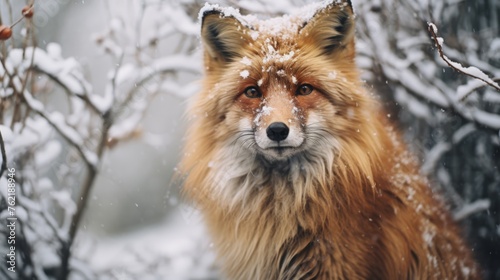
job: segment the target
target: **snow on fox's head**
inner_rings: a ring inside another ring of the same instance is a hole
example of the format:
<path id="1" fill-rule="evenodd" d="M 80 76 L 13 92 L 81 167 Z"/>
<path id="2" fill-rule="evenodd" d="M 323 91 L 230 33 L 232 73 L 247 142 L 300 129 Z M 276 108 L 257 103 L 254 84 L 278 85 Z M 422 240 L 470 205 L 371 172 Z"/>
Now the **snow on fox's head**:
<path id="1" fill-rule="evenodd" d="M 349 0 L 330 0 L 301 9 L 294 14 L 260 21 L 254 16 L 241 16 L 237 10 L 207 4 L 200 13 L 206 72 L 205 88 L 200 97 L 206 99 L 200 109 L 213 117 L 211 125 L 217 127 L 214 141 L 230 141 L 270 161 L 283 160 L 298 154 L 335 146 L 350 135 L 362 117 L 363 92 L 359 91 L 359 80 L 354 61 L 354 14 Z"/>

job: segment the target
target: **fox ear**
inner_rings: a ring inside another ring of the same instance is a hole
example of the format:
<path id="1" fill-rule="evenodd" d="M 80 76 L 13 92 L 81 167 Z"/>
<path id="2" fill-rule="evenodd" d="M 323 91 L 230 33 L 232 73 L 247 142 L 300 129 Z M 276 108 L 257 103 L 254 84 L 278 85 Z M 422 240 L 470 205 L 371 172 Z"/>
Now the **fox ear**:
<path id="1" fill-rule="evenodd" d="M 342 0 L 341 3 L 334 1 L 316 13 L 305 25 L 301 31 L 301 33 L 306 44 L 311 44 L 322 51 L 322 54 L 329 55 L 335 54 L 341 52 L 354 58 L 354 14 L 351 2 L 350 0 Z"/>
<path id="2" fill-rule="evenodd" d="M 243 24 L 235 18 L 231 16 L 225 16 L 222 12 L 215 10 L 211 10 L 203 13 L 202 20 L 202 25 L 201 36 L 205 49 L 205 54 L 209 60 L 213 60 L 224 63 L 233 61 L 237 57 L 241 56 L 241 51 L 244 46 L 248 44 L 248 37 L 244 31 L 247 27 L 243 26 Z"/>

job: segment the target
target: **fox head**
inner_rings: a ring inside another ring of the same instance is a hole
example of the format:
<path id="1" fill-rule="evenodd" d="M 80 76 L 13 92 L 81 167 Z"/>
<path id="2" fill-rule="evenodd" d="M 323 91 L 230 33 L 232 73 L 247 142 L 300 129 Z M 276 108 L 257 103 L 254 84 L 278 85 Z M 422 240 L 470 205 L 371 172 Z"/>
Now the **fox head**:
<path id="1" fill-rule="evenodd" d="M 205 77 L 202 91 L 196 98 L 195 110 L 199 120 L 197 133 L 199 148 L 209 150 L 218 145 L 236 145 L 240 152 L 244 150 L 268 163 L 286 162 L 297 156 L 322 157 L 340 149 L 343 144 L 356 141 L 368 115 L 369 99 L 362 87 L 355 63 L 354 16 L 350 0 L 331 0 L 307 7 L 295 14 L 261 21 L 252 16 L 241 16 L 236 10 L 207 5 L 201 12 L 201 37 L 204 51 Z M 200 147 L 202 141 L 212 142 L 204 147 Z"/>

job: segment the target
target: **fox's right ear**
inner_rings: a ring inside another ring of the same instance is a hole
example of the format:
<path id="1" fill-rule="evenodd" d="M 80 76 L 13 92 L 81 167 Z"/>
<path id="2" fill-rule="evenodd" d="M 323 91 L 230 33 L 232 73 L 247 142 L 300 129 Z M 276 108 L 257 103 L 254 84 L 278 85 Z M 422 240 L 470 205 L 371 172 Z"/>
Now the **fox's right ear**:
<path id="1" fill-rule="evenodd" d="M 201 36 L 207 58 L 215 62 L 225 63 L 233 61 L 238 57 L 241 57 L 241 52 L 244 46 L 249 43 L 249 38 L 244 30 L 247 29 L 242 23 L 232 16 L 225 16 L 222 12 L 215 10 L 203 12 L 202 21 Z"/>

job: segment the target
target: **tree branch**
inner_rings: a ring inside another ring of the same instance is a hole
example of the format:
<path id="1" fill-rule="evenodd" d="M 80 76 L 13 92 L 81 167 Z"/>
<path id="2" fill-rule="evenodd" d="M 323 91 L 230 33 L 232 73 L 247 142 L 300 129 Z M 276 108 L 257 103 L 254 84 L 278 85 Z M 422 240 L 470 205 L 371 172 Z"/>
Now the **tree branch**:
<path id="1" fill-rule="evenodd" d="M 0 178 L 1 178 L 4 172 L 7 168 L 7 157 L 5 147 L 5 145 L 1 131 L 0 129 L 0 151 L 2 155 L 2 164 L 0 168 Z"/>
<path id="2" fill-rule="evenodd" d="M 448 58 L 444 53 L 442 47 L 443 39 L 437 36 L 437 27 L 432 23 L 428 23 L 428 29 L 431 34 L 434 41 L 438 50 L 439 55 L 450 67 L 459 72 L 466 75 L 476 79 L 480 80 L 499 91 L 500 91 L 500 86 L 494 80 L 489 77 L 482 71 L 475 67 L 464 67 L 459 63 L 453 61 Z M 466 96 L 461 98 L 465 99 Z"/>

